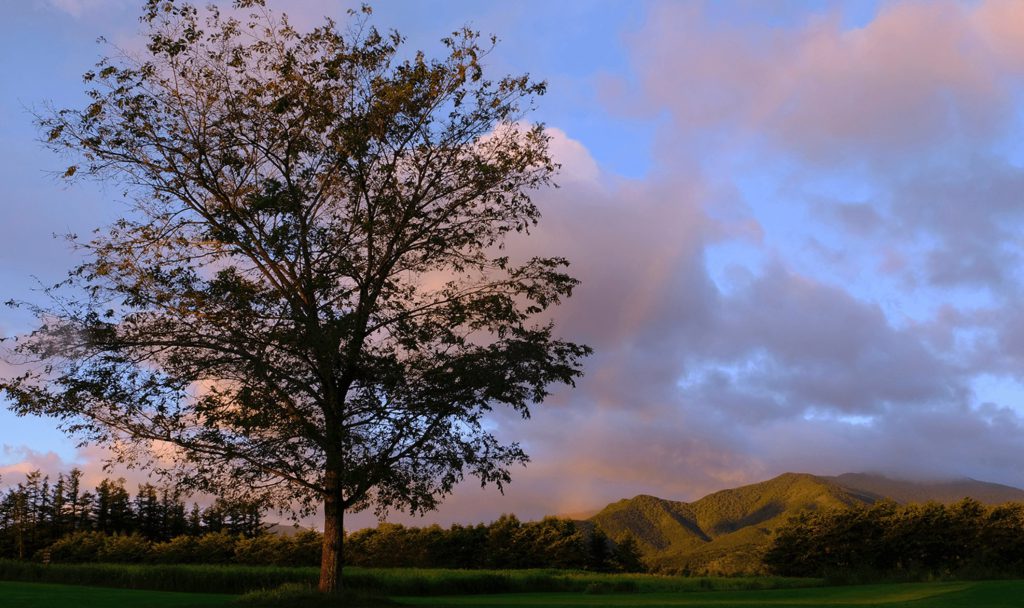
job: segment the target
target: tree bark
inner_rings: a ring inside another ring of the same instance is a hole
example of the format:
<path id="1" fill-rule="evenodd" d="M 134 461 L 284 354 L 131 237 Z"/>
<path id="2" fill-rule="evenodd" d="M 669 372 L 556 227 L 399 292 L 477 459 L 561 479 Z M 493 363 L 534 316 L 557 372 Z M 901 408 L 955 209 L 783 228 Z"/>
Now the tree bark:
<path id="1" fill-rule="evenodd" d="M 320 576 L 318 588 L 321 593 L 340 593 L 342 589 L 342 551 L 344 510 L 341 504 L 340 490 L 335 472 L 327 471 L 327 492 L 324 502 L 324 527 Z"/>

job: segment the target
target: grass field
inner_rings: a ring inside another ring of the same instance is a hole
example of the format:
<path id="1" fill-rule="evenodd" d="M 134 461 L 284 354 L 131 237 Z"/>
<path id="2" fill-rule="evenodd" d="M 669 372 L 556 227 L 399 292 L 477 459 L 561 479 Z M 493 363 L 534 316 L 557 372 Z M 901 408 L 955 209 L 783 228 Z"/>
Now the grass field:
<path id="1" fill-rule="evenodd" d="M 595 585 L 613 588 L 620 587 L 624 591 L 641 593 L 768 589 L 820 586 L 825 582 L 821 579 L 776 577 L 689 577 L 646 574 L 614 574 L 551 569 L 494 570 L 417 569 L 411 568 L 361 568 L 349 567 L 344 572 L 347 587 L 394 596 L 418 596 L 544 592 L 582 592 Z"/>
<path id="2" fill-rule="evenodd" d="M 795 589 L 592 595 L 577 593 L 504 594 L 498 595 L 414 597 L 395 597 L 396 602 L 407 605 L 457 608 L 474 607 L 527 608 L 640 607 L 644 608 L 697 607 L 722 608 L 806 608 L 819 606 L 840 607 L 855 607 L 878 606 L 890 608 L 1018 608 L 1024 604 L 1024 581 L 917 583 Z"/>
<path id="3" fill-rule="evenodd" d="M 94 586 L 161 591 L 200 593 L 242 593 L 250 590 L 277 586 L 286 583 L 315 584 L 318 577 L 318 568 L 289 568 L 283 567 L 204 564 L 173 564 L 169 565 L 88 563 L 80 564 L 49 564 L 12 560 L 0 560 L 0 580 Z"/>
<path id="4" fill-rule="evenodd" d="M 389 569 L 346 569 L 346 587 L 391 597 L 400 604 L 425 607 L 480 608 L 686 607 L 745 608 L 768 606 L 774 608 L 828 606 L 833 607 L 992 608 L 1024 606 L 1024 581 L 969 581 L 826 587 L 817 579 L 753 578 L 707 578 L 646 575 L 614 575 L 560 570 L 490 571 Z M 315 580 L 308 569 L 282 570 L 224 566 L 166 567 L 89 564 L 19 569 L 0 567 L 0 608 L 52 608 L 58 606 L 140 608 L 172 608 L 234 606 L 242 589 L 275 588 L 281 579 L 301 579 L 292 583 L 300 592 Z M 341 605 L 345 602 L 312 598 L 269 593 L 270 602 L 250 602 L 249 606 Z M 76 582 L 98 586 L 78 586 Z"/>
<path id="5" fill-rule="evenodd" d="M 579 571 L 544 569 L 522 570 L 470 570 L 401 568 L 375 569 L 348 567 L 344 572 L 346 588 L 390 596 L 452 595 L 493 593 L 548 592 L 580 592 L 595 584 L 619 587 L 621 591 L 666 592 L 705 590 L 738 590 L 801 587 L 823 584 L 820 579 L 772 577 L 687 577 L 640 574 L 607 574 Z M 267 566 L 213 565 L 96 564 L 44 564 L 0 559 L 0 580 L 75 585 L 89 585 L 135 589 L 205 593 L 243 593 L 251 590 L 276 587 L 286 583 L 315 585 L 318 578 L 318 568 L 290 568 Z"/>
<path id="6" fill-rule="evenodd" d="M 204 594 L 161 591 L 147 591 L 66 585 L 0 581 L 0 606 L 7 608 L 51 608 L 69 606 L 76 608 L 192 608 L 229 606 L 236 596 L 217 594 Z"/>

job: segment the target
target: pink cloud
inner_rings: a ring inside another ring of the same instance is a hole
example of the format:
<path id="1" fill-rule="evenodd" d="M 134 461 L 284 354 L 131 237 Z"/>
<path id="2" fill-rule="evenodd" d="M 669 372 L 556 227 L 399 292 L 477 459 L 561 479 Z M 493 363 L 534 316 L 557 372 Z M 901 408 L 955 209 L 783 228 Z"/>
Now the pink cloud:
<path id="1" fill-rule="evenodd" d="M 136 468 L 128 468 L 122 465 L 106 466 L 112 455 L 102 446 L 91 445 L 77 448 L 72 458 L 68 459 L 53 451 L 40 452 L 27 445 L 13 445 L 4 443 L 0 452 L 0 474 L 3 478 L 3 485 L 15 484 L 23 480 L 25 474 L 37 470 L 54 480 L 60 473 L 67 474 L 72 468 L 77 468 L 83 472 L 82 483 L 90 489 L 96 486 L 104 479 L 125 478 L 128 490 L 133 492 L 138 484 L 159 482 L 146 471 Z"/>
<path id="2" fill-rule="evenodd" d="M 900 153 L 924 152 L 939 142 L 964 141 L 995 134 L 1012 111 L 1011 89 L 1005 77 L 1024 70 L 1024 8 L 1014 2 L 983 2 L 972 6 L 949 2 L 885 4 L 872 21 L 860 29 L 844 29 L 837 15 L 812 15 L 795 29 L 748 22 L 733 24 L 712 23 L 699 4 L 662 3 L 653 9 L 646 25 L 630 39 L 636 67 L 642 78 L 644 99 L 614 99 L 615 91 L 606 92 L 617 105 L 635 103 L 640 107 L 665 108 L 671 113 L 679 133 L 692 137 L 708 129 L 724 129 L 725 147 L 755 144 L 763 138 L 805 160 L 827 163 L 857 159 L 867 162 L 887 162 Z"/>
<path id="3" fill-rule="evenodd" d="M 0 450 L 3 460 L 0 464 L 0 472 L 5 484 L 16 483 L 22 480 L 22 476 L 36 470 L 40 470 L 55 477 L 57 473 L 65 470 L 63 461 L 59 455 L 54 452 L 50 451 L 44 453 L 38 452 L 24 445 L 14 446 L 5 443 Z"/>

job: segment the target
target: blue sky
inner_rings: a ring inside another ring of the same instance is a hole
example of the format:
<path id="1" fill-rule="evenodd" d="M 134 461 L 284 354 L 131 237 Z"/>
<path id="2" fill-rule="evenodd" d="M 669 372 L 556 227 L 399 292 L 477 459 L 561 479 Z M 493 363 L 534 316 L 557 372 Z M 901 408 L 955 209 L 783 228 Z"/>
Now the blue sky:
<path id="1" fill-rule="evenodd" d="M 438 50 L 437 39 L 464 23 L 501 38 L 486 67 L 494 75 L 527 71 L 550 84 L 532 119 L 544 122 L 553 134 L 553 151 L 564 166 L 560 189 L 537 194 L 545 216 L 529 247 L 569 257 L 584 286 L 558 313 L 560 331 L 597 349 L 577 390 L 557 392 L 526 424 L 498 415 L 493 422 L 505 438 L 522 441 L 534 459 L 503 496 L 467 483 L 426 521 L 479 521 L 513 510 L 525 517 L 582 511 L 637 492 L 684 499 L 791 470 L 825 474 L 873 470 L 901 476 L 967 476 L 1024 487 L 1024 323 L 1021 316 L 1024 240 L 1024 104 L 1024 6 L 1012 0 L 917 2 L 539 2 L 410 2 L 374 2 L 376 25 L 405 33 L 410 49 Z M 30 108 L 82 104 L 81 74 L 108 50 L 96 36 L 128 49 L 138 48 L 138 4 L 127 0 L 31 0 L 8 7 L 0 44 L 0 180 L 5 221 L 0 226 L 0 278 L 4 298 L 39 300 L 34 285 L 58 281 L 77 258 L 52 232 L 86 232 L 123 214 L 118 191 L 90 183 L 66 187 L 48 174 L 63 163 L 37 143 Z M 0 409 L 0 473 L 83 466 L 97 475 L 102 449 L 77 447 L 47 420 L 20 418 Z M 269 4 L 286 10 L 301 28 L 344 13 L 345 3 L 311 0 Z M 11 336 L 30 329 L 32 320 L 19 311 L 0 310 L 0 335 Z"/>

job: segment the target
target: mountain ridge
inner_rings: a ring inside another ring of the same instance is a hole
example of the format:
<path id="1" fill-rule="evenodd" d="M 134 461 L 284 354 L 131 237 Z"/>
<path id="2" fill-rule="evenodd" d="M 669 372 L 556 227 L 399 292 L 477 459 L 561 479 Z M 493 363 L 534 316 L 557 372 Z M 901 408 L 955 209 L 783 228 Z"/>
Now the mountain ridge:
<path id="1" fill-rule="evenodd" d="M 760 556 L 767 547 L 775 530 L 797 514 L 810 511 L 872 504 L 885 498 L 899 503 L 936 502 L 952 503 L 968 496 L 983 503 L 1024 502 L 1024 489 L 970 479 L 939 481 L 904 481 L 867 473 L 848 473 L 836 476 L 820 476 L 804 473 L 785 473 L 766 481 L 718 491 L 691 502 L 676 501 L 643 494 L 611 503 L 585 521 L 598 527 L 616 543 L 629 536 L 635 540 L 645 560 L 653 569 L 668 572 L 723 574 L 755 573 L 760 570 Z"/>

